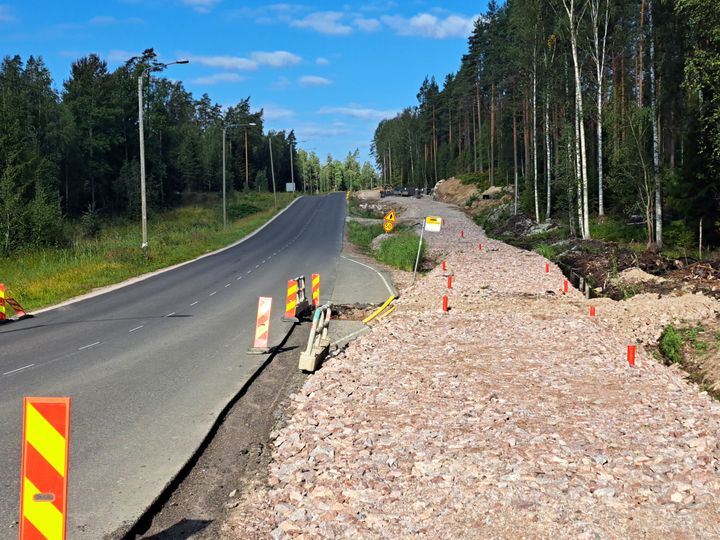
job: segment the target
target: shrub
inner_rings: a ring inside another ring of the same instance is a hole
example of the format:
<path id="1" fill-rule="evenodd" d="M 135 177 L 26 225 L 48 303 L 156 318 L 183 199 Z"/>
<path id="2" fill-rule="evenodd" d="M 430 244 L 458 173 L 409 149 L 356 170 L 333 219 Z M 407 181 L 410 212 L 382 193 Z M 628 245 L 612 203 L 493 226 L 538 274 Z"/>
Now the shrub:
<path id="1" fill-rule="evenodd" d="M 662 353 L 666 358 L 675 363 L 679 363 L 682 358 L 682 352 L 683 340 L 679 333 L 675 330 L 673 326 L 667 326 L 662 333 L 660 340 L 660 349 Z"/>
<path id="2" fill-rule="evenodd" d="M 88 238 L 96 238 L 100 235 L 101 229 L 101 222 L 99 212 L 93 204 L 89 204 L 87 210 L 81 215 L 81 225 L 84 236 Z"/>
<path id="3" fill-rule="evenodd" d="M 695 233 L 694 229 L 692 229 L 682 220 L 672 221 L 663 231 L 663 238 L 666 244 L 682 249 L 692 249 L 696 247 Z"/>

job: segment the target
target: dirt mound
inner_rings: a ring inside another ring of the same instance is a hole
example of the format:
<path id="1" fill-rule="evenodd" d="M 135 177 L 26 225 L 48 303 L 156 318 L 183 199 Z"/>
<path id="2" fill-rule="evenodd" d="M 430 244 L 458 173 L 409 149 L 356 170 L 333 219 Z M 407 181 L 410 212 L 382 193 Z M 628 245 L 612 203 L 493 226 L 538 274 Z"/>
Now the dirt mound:
<path id="1" fill-rule="evenodd" d="M 455 204 L 461 207 L 465 206 L 466 202 L 474 196 L 480 196 L 476 185 L 464 185 L 459 179 L 453 178 L 446 180 L 441 180 L 436 187 L 435 194 L 437 199 L 443 202 Z"/>

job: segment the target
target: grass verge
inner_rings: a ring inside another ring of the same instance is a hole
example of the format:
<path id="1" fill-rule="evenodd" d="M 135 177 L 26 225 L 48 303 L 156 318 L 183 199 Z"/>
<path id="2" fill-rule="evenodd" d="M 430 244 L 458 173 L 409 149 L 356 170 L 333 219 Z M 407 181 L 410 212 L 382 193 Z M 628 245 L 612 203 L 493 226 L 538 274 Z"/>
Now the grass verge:
<path id="1" fill-rule="evenodd" d="M 27 309 L 32 310 L 58 303 L 89 291 L 185 261 L 226 246 L 258 229 L 295 198 L 293 194 L 278 194 L 278 207 L 273 208 L 273 194 L 235 194 L 228 202 L 228 226 L 223 229 L 221 210 L 216 207 L 199 206 L 185 207 L 151 215 L 148 222 L 149 238 L 148 259 L 141 252 L 141 235 L 139 222 L 107 225 L 102 228 L 98 237 L 93 239 L 77 236 L 69 248 L 47 248 L 22 251 L 0 260 L 0 280 L 6 284 L 11 294 Z"/>
<path id="2" fill-rule="evenodd" d="M 393 236 L 383 241 L 377 250 L 372 251 L 372 240 L 384 232 L 381 225 L 362 225 L 356 222 L 348 222 L 348 237 L 351 242 L 360 248 L 366 253 L 373 255 L 378 261 L 405 271 L 413 271 L 417 255 L 419 236 L 411 230 L 400 226 L 395 229 Z M 420 262 L 424 260 L 427 246 L 423 243 Z"/>

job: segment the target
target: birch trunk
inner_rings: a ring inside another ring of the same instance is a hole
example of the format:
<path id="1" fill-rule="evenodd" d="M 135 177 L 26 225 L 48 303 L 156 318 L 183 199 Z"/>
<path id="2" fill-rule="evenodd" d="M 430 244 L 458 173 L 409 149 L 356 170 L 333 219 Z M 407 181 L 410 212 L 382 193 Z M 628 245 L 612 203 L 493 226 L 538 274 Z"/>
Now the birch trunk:
<path id="1" fill-rule="evenodd" d="M 653 19 L 653 0 L 648 0 L 647 18 L 650 35 L 650 45 L 649 49 L 650 55 L 650 84 L 653 132 L 653 167 L 655 194 L 655 245 L 658 250 L 663 247 L 662 230 L 662 208 L 660 164 L 660 140 L 657 103 L 655 72 L 655 53 Z"/>
<path id="2" fill-rule="evenodd" d="M 533 86 L 532 109 L 532 121 L 533 125 L 532 130 L 533 171 L 534 189 L 534 195 L 535 215 L 536 223 L 540 222 L 538 183 L 538 167 L 537 144 L 537 53 L 537 47 L 535 44 L 533 51 Z"/>
<path id="3" fill-rule="evenodd" d="M 602 41 L 599 34 L 600 14 L 600 4 L 601 0 L 592 0 L 590 5 L 592 25 L 593 47 L 593 54 L 596 70 L 597 94 L 596 92 L 597 108 L 597 160 L 598 182 L 598 213 L 600 217 L 604 216 L 604 195 L 603 144 L 602 136 L 603 128 L 603 86 L 604 78 L 609 17 L 609 0 L 605 1 L 604 25 Z"/>
<path id="4" fill-rule="evenodd" d="M 513 141 L 514 163 L 514 214 L 517 215 L 518 211 L 519 180 L 517 148 L 517 124 L 516 113 L 513 109 Z"/>
<path id="5" fill-rule="evenodd" d="M 545 138 L 546 160 L 546 220 L 549 220 L 551 215 L 551 187 L 552 183 L 551 172 L 551 157 L 550 134 L 550 117 L 549 90 L 546 89 L 545 110 Z"/>

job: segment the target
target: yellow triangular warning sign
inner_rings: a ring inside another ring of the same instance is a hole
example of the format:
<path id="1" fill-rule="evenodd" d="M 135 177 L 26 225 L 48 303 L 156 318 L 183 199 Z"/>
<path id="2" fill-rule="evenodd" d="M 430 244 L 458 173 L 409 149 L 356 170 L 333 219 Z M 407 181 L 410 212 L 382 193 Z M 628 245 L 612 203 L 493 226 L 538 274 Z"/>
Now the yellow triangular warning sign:
<path id="1" fill-rule="evenodd" d="M 394 209 L 393 209 L 385 215 L 384 220 L 387 221 L 394 223 L 398 220 L 396 220 L 396 215 Z"/>

